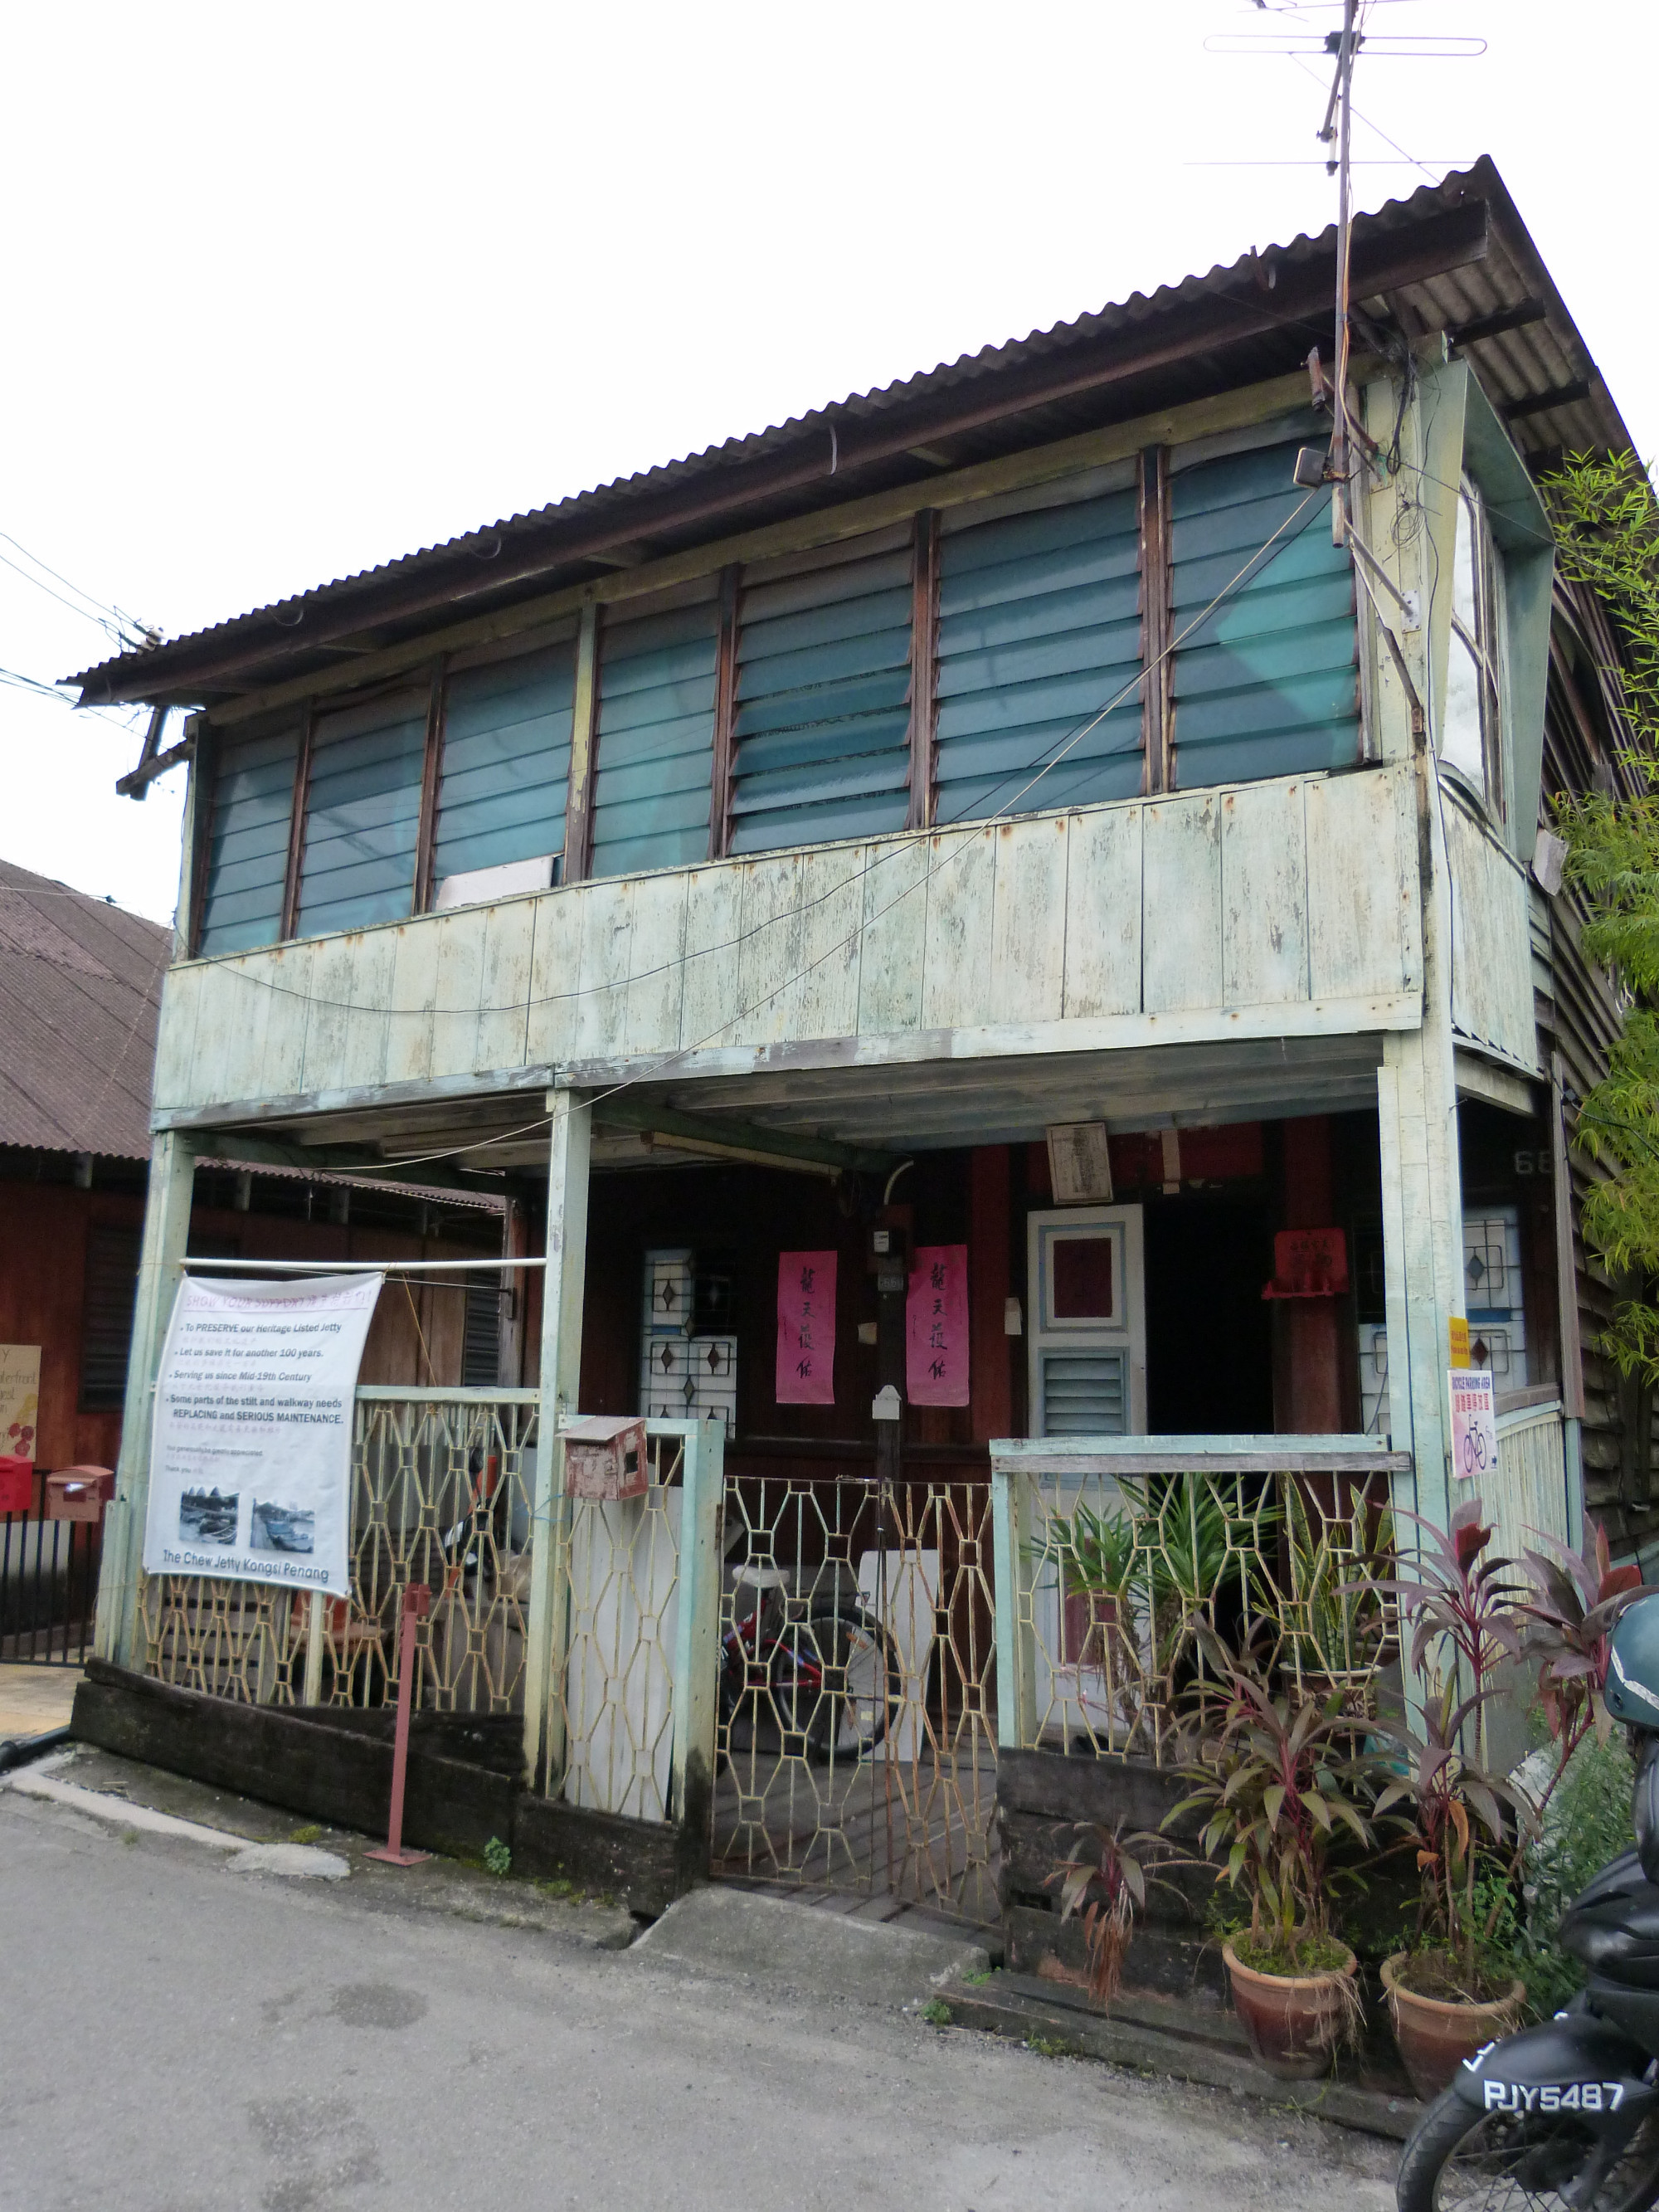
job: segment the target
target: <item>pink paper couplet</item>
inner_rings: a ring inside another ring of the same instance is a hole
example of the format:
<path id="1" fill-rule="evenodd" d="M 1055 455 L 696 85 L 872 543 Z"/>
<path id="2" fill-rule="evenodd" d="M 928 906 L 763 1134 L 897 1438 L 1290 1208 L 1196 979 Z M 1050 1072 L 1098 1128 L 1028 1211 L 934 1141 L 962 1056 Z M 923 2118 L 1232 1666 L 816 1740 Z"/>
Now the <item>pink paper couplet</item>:
<path id="1" fill-rule="evenodd" d="M 776 1399 L 780 1404 L 833 1404 L 837 1253 L 833 1249 L 780 1253 L 777 1309 Z"/>
<path id="2" fill-rule="evenodd" d="M 969 1335 L 968 1282 L 968 1248 L 964 1245 L 917 1247 L 907 1297 L 907 1393 L 911 1404 L 932 1406 L 963 1406 L 969 1402 Z"/>

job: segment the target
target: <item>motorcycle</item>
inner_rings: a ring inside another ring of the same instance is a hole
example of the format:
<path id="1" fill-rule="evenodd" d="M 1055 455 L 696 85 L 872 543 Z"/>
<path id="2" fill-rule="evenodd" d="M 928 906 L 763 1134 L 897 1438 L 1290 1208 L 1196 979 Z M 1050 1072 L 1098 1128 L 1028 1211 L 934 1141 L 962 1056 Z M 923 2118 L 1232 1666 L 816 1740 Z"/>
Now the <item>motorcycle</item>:
<path id="1" fill-rule="evenodd" d="M 1557 1942 L 1589 1970 L 1585 1989 L 1554 2019 L 1488 2045 L 1460 2067 L 1452 2084 L 1425 2112 L 1406 2145 L 1396 2185 L 1399 2212 L 1645 2212 L 1659 2200 L 1659 1733 L 1633 1729 L 1638 1760 L 1632 1811 L 1638 1844 L 1607 1866 L 1574 1901 L 1559 1926 Z"/>

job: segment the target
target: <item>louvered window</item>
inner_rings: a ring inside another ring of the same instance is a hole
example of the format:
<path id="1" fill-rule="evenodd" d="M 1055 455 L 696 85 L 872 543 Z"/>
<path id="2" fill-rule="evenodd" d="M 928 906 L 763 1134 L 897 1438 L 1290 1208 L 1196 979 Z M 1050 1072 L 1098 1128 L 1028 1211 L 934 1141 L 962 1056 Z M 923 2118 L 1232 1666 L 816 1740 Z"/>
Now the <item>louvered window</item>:
<path id="1" fill-rule="evenodd" d="M 94 1224 L 88 1231 L 85 1262 L 79 1410 L 88 1413 L 120 1410 L 125 1398 L 141 1249 L 141 1232 L 136 1228 Z"/>
<path id="2" fill-rule="evenodd" d="M 1133 797 L 1141 787 L 1142 742 L 1138 503 L 1131 465 L 1077 480 L 1065 501 L 988 518 L 971 507 L 945 516 L 941 542 L 936 696 L 936 820 L 940 823 Z M 1109 705 L 1112 711 L 1079 735 Z"/>
<path id="3" fill-rule="evenodd" d="M 280 935 L 300 731 L 297 720 L 248 732 L 226 734 L 215 741 L 203 911 L 197 949 L 204 956 L 224 955 L 276 942 Z"/>
<path id="4" fill-rule="evenodd" d="M 903 829 L 908 816 L 912 559 L 910 527 L 752 568 L 744 573 L 738 634 L 730 850 L 744 854 Z"/>
<path id="5" fill-rule="evenodd" d="M 465 1389 L 495 1389 L 499 1383 L 501 1295 L 498 1284 L 484 1278 L 468 1283 L 465 1299 L 460 1384 Z"/>
<path id="6" fill-rule="evenodd" d="M 568 635 L 539 651 L 453 672 L 446 687 L 443 746 L 432 871 L 434 886 L 453 877 L 562 853 L 571 746 L 574 654 L 573 624 Z"/>
<path id="7" fill-rule="evenodd" d="M 600 629 L 591 873 L 598 877 L 689 864 L 708 856 L 719 611 L 711 596 L 700 602 L 626 620 L 605 620 Z"/>
<path id="8" fill-rule="evenodd" d="M 318 718 L 313 731 L 297 921 L 301 935 L 351 929 L 406 917 L 411 913 L 428 705 L 428 689 L 400 692 Z"/>
<path id="9" fill-rule="evenodd" d="M 1028 1275 L 1030 1429 L 1033 1437 L 1132 1434 L 1146 1427 L 1145 1335 L 1141 1209 L 1137 1206 L 1074 1206 L 1028 1216 Z"/>
<path id="10" fill-rule="evenodd" d="M 1242 584 L 1176 647 L 1174 658 L 1176 782 L 1184 788 L 1340 768 L 1359 757 L 1359 725 L 1354 588 L 1347 551 L 1332 544 L 1329 493 L 1310 495 L 1291 480 L 1296 455 L 1309 434 L 1185 465 L 1180 448 L 1172 454 L 1170 493 L 1174 635 L 1179 638 L 1282 523 L 1290 526 Z"/>

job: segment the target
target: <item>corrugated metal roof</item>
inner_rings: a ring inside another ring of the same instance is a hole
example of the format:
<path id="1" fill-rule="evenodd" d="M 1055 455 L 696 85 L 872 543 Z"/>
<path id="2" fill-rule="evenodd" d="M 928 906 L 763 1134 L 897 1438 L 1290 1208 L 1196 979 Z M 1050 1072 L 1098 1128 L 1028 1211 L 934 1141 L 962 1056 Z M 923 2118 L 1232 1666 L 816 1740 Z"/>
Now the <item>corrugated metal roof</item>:
<path id="1" fill-rule="evenodd" d="M 9 863 L 0 863 L 0 1145 L 147 1160 L 151 1151 L 149 1115 L 157 1018 L 162 981 L 173 947 L 173 931 Z"/>
<path id="2" fill-rule="evenodd" d="M 1336 249 L 1334 225 L 1084 316 L 522 514 L 81 673 L 84 704 L 118 698 L 203 702 L 330 665 L 326 642 L 350 633 L 388 643 L 428 623 L 439 605 L 478 612 L 617 564 L 595 554 L 648 529 L 653 553 L 927 473 L 924 441 L 945 437 L 954 465 L 1281 368 L 1329 332 L 1323 301 L 1294 296 Z M 1486 159 L 1357 221 L 1355 270 L 1394 269 L 1398 278 L 1369 302 L 1424 330 L 1460 327 L 1538 304 L 1538 319 L 1469 343 L 1470 360 L 1498 405 L 1525 407 L 1557 391 L 1576 395 L 1512 422 L 1522 451 L 1631 442 L 1615 407 L 1492 162 Z M 1481 252 L 1441 273 L 1405 276 L 1410 234 L 1484 204 L 1492 225 Z M 1162 337 L 1168 326 L 1167 350 L 1090 375 L 1087 365 Z"/>

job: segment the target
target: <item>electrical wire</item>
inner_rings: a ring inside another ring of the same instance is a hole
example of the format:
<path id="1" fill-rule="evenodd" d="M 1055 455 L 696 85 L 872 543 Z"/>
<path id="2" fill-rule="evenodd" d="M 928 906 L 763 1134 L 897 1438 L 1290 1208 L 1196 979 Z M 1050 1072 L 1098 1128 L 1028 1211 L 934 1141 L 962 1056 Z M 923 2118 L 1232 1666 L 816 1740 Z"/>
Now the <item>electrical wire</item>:
<path id="1" fill-rule="evenodd" d="M 1328 499 L 1327 490 L 1310 490 L 1202 610 L 1103 707 L 1064 738 L 1048 748 L 1055 757 L 1041 766 L 997 816 L 955 818 L 933 829 L 957 827 L 988 830 L 1032 789 L 1184 643 L 1203 627 L 1224 600 L 1237 590 L 1313 501 Z M 737 1010 L 707 1035 L 582 1103 L 590 1113 L 641 1082 L 659 1080 L 665 1071 L 711 1044 L 735 1024 L 750 1018 L 817 969 L 845 951 L 871 926 L 902 901 L 930 884 L 934 877 L 965 854 L 989 849 L 988 839 L 964 836 L 943 857 L 872 914 L 864 916 L 853 931 L 757 1001 Z M 550 1126 L 552 1116 L 542 1116 L 531 1124 L 428 1154 L 402 1157 L 382 1168 L 353 1169 L 352 1173 L 390 1173 L 411 1166 L 489 1149 Z M 580 992 L 558 995 L 564 998 L 588 995 Z M 603 988 L 626 988 L 625 981 Z M 791 920 L 799 910 L 776 920 Z"/>
<path id="2" fill-rule="evenodd" d="M 7 668 L 0 667 L 0 682 L 36 694 L 72 711 L 88 714 L 130 736 L 135 732 L 136 723 L 122 720 L 103 710 L 96 708 L 78 708 L 58 690 L 52 686 Z"/>
<path id="3" fill-rule="evenodd" d="M 1008 816 L 1041 781 L 1134 692 L 1159 665 L 1194 634 L 1232 593 L 1239 589 L 1315 500 L 1328 499 L 1328 491 L 1316 489 L 1304 495 L 1206 605 L 1152 662 L 1141 668 L 1099 709 L 1050 744 L 1021 768 L 1009 771 L 957 814 L 928 826 L 932 833 L 975 823 L 988 826 Z M 592 1000 L 603 994 L 629 989 L 681 967 L 685 962 L 672 960 L 617 979 L 490 1006 L 386 1008 L 387 1015 L 416 1018 L 507 1015 L 555 1005 Z M 885 860 L 905 857 L 914 848 L 907 844 L 878 854 L 817 896 L 714 945 L 696 948 L 684 960 L 701 959 L 732 951 L 767 929 L 788 925 L 861 883 Z M 233 965 L 246 957 L 245 952 L 211 955 L 198 965 L 224 967 L 253 987 L 331 1010 L 362 1012 L 359 1002 L 324 998 Z M 1004 805 L 988 814 L 977 811 L 985 800 L 1033 767 L 1036 770 Z M 867 920 L 877 919 L 899 900 L 923 887 L 945 861 L 915 881 Z"/>
<path id="4" fill-rule="evenodd" d="M 151 627 L 129 616 L 110 603 L 104 602 L 76 584 L 30 550 L 9 532 L 0 531 L 0 539 L 10 545 L 30 562 L 99 612 L 123 623 L 131 623 L 142 635 L 152 635 Z"/>

